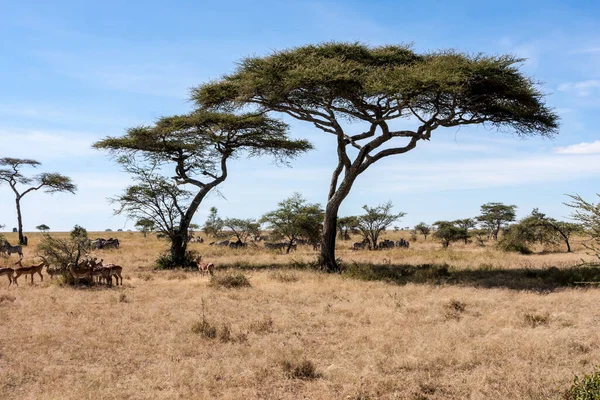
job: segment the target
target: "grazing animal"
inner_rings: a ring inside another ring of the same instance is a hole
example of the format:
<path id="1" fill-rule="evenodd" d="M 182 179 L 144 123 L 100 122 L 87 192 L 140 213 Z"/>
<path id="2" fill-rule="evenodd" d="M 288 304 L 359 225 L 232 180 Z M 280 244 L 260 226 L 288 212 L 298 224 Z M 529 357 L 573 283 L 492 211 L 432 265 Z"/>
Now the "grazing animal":
<path id="1" fill-rule="evenodd" d="M 9 283 L 9 287 L 10 287 L 13 281 L 13 277 L 14 269 L 10 268 L 0 268 L 0 276 L 5 275 L 8 277 Z"/>
<path id="2" fill-rule="evenodd" d="M 123 279 L 121 274 L 123 269 L 122 267 L 114 264 L 109 264 L 102 269 L 102 270 L 104 274 L 104 278 L 109 286 L 112 286 L 112 277 L 115 276 L 116 284 L 118 287 L 119 283 L 119 278 L 121 287 L 123 283 Z"/>
<path id="3" fill-rule="evenodd" d="M 198 268 L 202 275 L 209 273 L 211 276 L 214 275 L 214 271 L 215 267 L 213 263 L 210 263 L 202 262 L 202 257 L 201 255 L 197 257 L 195 261 L 196 261 Z"/>
<path id="4" fill-rule="evenodd" d="M 266 249 L 271 249 L 283 251 L 283 249 L 287 247 L 289 245 L 286 243 L 264 243 L 265 250 Z"/>
<path id="5" fill-rule="evenodd" d="M 43 282 L 43 276 L 41 272 L 43 267 L 47 265 L 43 260 L 40 264 L 27 267 L 21 267 L 14 270 L 15 274 L 14 279 L 15 284 L 18 286 L 18 282 L 17 279 L 22 275 L 31 275 L 31 284 L 33 284 L 33 276 L 36 272 L 38 274 Z M 21 266 L 21 259 L 17 263 Z"/>
<path id="6" fill-rule="evenodd" d="M 49 278 L 54 279 L 54 276 L 61 275 L 63 273 L 61 269 L 57 268 L 52 268 L 48 265 L 46 265 L 46 273 L 51 277 Z"/>
<path id="7" fill-rule="evenodd" d="M 408 241 L 404 239 L 400 239 L 400 240 L 396 242 L 396 247 L 409 248 L 409 244 L 410 245 Z"/>
<path id="8" fill-rule="evenodd" d="M 93 272 L 92 268 L 88 266 L 88 261 L 84 261 L 78 265 L 74 265 L 73 263 L 69 263 L 68 266 L 69 271 L 75 280 L 76 285 L 79 283 L 79 279 L 84 278 L 91 278 Z"/>
<path id="9" fill-rule="evenodd" d="M 227 247 L 230 245 L 230 241 L 229 240 L 225 240 L 220 242 L 215 243 L 216 246 L 220 246 Z"/>
<path id="10" fill-rule="evenodd" d="M 387 239 L 379 243 L 378 248 L 382 249 L 387 248 L 394 248 L 395 246 L 394 241 L 392 241 Z"/>
<path id="11" fill-rule="evenodd" d="M 18 245 L 14 246 L 12 246 L 6 239 L 2 247 L 3 251 L 7 253 L 9 257 L 12 253 L 15 253 L 19 254 L 21 260 L 23 257 L 22 246 Z"/>
<path id="12" fill-rule="evenodd" d="M 364 249 L 368 247 L 369 249 L 371 248 L 370 241 L 366 238 L 362 240 L 364 241 L 359 242 L 355 242 L 352 247 L 352 250 L 355 250 Z"/>
<path id="13" fill-rule="evenodd" d="M 230 248 L 234 249 L 243 248 L 247 247 L 247 244 L 242 242 L 242 241 L 239 240 L 235 242 L 231 242 L 229 245 Z"/>

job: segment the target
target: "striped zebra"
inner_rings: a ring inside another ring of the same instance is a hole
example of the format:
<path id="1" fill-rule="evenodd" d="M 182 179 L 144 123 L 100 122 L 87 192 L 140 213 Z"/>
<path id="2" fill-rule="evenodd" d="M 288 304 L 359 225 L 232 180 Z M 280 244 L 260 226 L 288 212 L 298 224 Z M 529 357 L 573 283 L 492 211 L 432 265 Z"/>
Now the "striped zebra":
<path id="1" fill-rule="evenodd" d="M 22 246 L 18 245 L 16 246 L 12 246 L 9 242 L 5 240 L 3 247 L 2 245 L 2 250 L 8 254 L 8 256 L 9 256 L 14 253 L 20 254 L 19 255 L 21 260 L 23 257 Z"/>

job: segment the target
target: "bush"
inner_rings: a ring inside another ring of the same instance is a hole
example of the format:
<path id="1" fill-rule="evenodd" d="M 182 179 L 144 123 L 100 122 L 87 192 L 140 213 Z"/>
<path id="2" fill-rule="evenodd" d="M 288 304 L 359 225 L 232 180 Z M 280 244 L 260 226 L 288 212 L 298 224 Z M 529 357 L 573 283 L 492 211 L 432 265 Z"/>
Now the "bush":
<path id="1" fill-rule="evenodd" d="M 236 288 L 251 287 L 250 281 L 248 279 L 244 274 L 238 272 L 236 273 L 228 273 L 221 275 L 216 275 L 212 277 L 209 285 L 213 287 L 221 288 Z"/>
<path id="2" fill-rule="evenodd" d="M 288 271 L 276 271 L 269 274 L 270 278 L 277 281 L 284 283 L 286 283 L 295 282 L 299 280 L 299 277 L 294 272 Z"/>
<path id="3" fill-rule="evenodd" d="M 202 320 L 194 323 L 191 328 L 192 332 L 196 334 L 200 334 L 203 337 L 209 339 L 213 339 L 217 337 L 217 329 L 211 324 L 203 318 Z"/>
<path id="4" fill-rule="evenodd" d="M 155 268 L 161 270 L 179 268 L 192 269 L 196 269 L 198 268 L 197 264 L 195 260 L 197 255 L 195 251 L 189 251 L 185 253 L 183 265 L 179 265 L 174 262 L 170 253 L 162 254 L 155 262 Z"/>
<path id="5" fill-rule="evenodd" d="M 285 374 L 290 378 L 308 380 L 312 380 L 321 377 L 321 374 L 317 372 L 316 368 L 312 362 L 308 360 L 299 361 L 293 360 L 285 360 L 281 363 Z"/>
<path id="6" fill-rule="evenodd" d="M 572 386 L 564 395 L 564 400 L 596 400 L 600 399 L 600 367 L 590 375 L 585 375 L 581 378 L 575 376 Z"/>

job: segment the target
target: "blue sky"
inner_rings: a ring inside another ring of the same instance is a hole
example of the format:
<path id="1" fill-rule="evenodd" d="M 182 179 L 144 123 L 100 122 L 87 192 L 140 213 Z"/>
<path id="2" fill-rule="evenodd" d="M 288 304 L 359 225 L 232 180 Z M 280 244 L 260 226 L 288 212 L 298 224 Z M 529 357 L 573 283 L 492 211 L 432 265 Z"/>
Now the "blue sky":
<path id="1" fill-rule="evenodd" d="M 600 184 L 600 5 L 597 1 L 431 1 L 409 2 L 387 1 L 256 1 L 192 2 L 162 2 L 0 1 L 0 157 L 29 157 L 43 162 L 40 171 L 57 171 L 71 176 L 79 187 L 77 195 L 32 193 L 23 200 L 24 227 L 27 231 L 44 222 L 54 230 L 67 230 L 77 223 L 91 230 L 132 229 L 134 223 L 114 214 L 107 198 L 120 192 L 131 181 L 104 153 L 91 149 L 90 144 L 106 135 L 121 135 L 127 127 L 152 123 L 157 117 L 190 111 L 187 89 L 232 71 L 240 58 L 320 41 L 359 41 L 372 45 L 412 42 L 418 52 L 446 48 L 493 54 L 510 53 L 527 58 L 521 69 L 541 82 L 548 103 L 561 117 L 560 134 L 553 140 L 536 138 L 522 139 L 480 127 L 440 130 L 410 153 L 381 161 L 359 178 L 341 210 L 340 215 L 360 214 L 362 205 L 374 205 L 392 200 L 396 210 L 407 213 L 398 226 L 478 215 L 480 205 L 493 200 L 517 205 L 520 218 L 536 207 L 554 217 L 567 218 L 566 193 L 577 193 L 593 201 Z M 317 149 L 292 163 L 292 168 L 274 167 L 269 159 L 236 160 L 231 164 L 229 179 L 201 207 L 194 222 L 203 224 L 209 207 L 215 205 L 224 217 L 259 217 L 295 191 L 300 191 L 312 202 L 325 203 L 329 178 L 334 166 L 332 139 L 308 124 L 287 119 L 293 136 L 311 139 Z M 0 186 L 0 225 L 16 226 L 14 199 L 8 186 Z"/>

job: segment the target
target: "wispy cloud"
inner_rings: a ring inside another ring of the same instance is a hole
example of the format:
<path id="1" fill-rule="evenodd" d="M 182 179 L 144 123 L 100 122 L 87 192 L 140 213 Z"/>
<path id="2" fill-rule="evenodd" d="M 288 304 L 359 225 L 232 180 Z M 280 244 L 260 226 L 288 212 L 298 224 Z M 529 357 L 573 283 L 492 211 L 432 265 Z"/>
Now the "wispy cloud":
<path id="1" fill-rule="evenodd" d="M 561 154 L 600 154 L 600 140 L 589 143 L 581 143 L 557 148 L 554 152 Z"/>
<path id="2" fill-rule="evenodd" d="M 573 92 L 580 96 L 586 96 L 590 95 L 594 91 L 600 89 L 600 80 L 587 80 L 576 82 L 566 82 L 559 85 L 557 89 L 559 91 L 569 92 Z"/>

